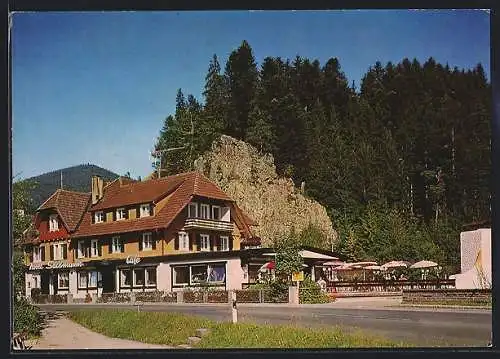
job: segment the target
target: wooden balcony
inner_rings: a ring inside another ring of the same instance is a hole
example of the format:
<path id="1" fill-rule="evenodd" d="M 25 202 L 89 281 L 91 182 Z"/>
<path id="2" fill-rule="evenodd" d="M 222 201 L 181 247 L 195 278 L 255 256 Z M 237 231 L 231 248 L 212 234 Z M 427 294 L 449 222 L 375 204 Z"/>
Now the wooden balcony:
<path id="1" fill-rule="evenodd" d="M 185 223 L 184 227 L 186 230 L 193 229 L 211 230 L 216 231 L 232 232 L 234 227 L 233 228 L 233 223 L 229 222 L 208 219 L 194 218 L 188 218 Z"/>

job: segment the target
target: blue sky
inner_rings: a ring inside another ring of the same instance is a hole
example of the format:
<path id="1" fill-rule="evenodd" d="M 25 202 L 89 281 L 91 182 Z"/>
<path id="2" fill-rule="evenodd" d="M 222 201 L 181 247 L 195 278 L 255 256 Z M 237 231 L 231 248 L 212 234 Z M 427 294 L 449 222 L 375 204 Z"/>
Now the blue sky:
<path id="1" fill-rule="evenodd" d="M 120 174 L 130 171 L 132 177 L 145 176 L 151 172 L 150 151 L 166 116 L 174 111 L 176 90 L 181 87 L 185 94 L 192 93 L 200 100 L 208 64 L 213 54 L 217 54 L 223 68 L 230 52 L 246 39 L 252 47 L 258 64 L 267 56 L 293 58 L 297 55 L 320 60 L 322 65 L 331 57 L 337 57 L 350 83 L 353 79 L 358 87 L 362 76 L 376 61 L 397 63 L 405 57 L 423 62 L 431 56 L 441 63 L 468 69 L 481 62 L 489 75 L 490 68 L 490 45 L 489 14 L 479 10 L 462 11 L 357 10 L 349 11 L 128 12 L 66 13 L 16 13 L 13 18 L 12 41 L 12 81 L 13 173 L 26 178 L 50 171 L 84 163 L 92 163 Z"/>

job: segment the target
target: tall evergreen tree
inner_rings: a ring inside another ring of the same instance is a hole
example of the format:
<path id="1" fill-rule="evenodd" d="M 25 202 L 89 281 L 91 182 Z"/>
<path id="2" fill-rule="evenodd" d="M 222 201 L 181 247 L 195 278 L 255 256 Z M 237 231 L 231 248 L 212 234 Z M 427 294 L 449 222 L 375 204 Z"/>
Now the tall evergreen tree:
<path id="1" fill-rule="evenodd" d="M 243 138 L 248 126 L 248 118 L 251 110 L 251 106 L 255 95 L 258 73 L 256 64 L 252 49 L 245 39 L 239 47 L 230 54 L 225 70 L 225 76 L 228 86 L 229 94 L 228 98 L 229 102 L 226 123 L 227 125 L 226 130 L 228 135 L 241 139 Z"/>

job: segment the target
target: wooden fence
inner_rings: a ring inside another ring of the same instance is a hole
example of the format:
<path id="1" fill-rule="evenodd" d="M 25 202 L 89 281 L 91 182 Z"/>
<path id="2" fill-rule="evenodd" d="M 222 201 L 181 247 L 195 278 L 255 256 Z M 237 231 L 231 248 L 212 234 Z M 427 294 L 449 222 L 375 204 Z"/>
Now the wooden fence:
<path id="1" fill-rule="evenodd" d="M 421 280 L 417 281 L 401 280 L 394 281 L 366 282 L 339 281 L 335 282 L 331 281 L 327 283 L 327 292 L 332 293 L 390 293 L 401 292 L 405 290 L 420 289 L 451 289 L 455 288 L 455 280 Z"/>

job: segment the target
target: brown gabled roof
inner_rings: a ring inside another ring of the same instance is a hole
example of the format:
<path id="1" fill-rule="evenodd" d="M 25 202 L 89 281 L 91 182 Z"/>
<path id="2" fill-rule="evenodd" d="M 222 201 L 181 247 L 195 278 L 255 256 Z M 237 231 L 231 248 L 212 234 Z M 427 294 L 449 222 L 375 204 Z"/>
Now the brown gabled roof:
<path id="1" fill-rule="evenodd" d="M 164 178 L 146 181 L 136 182 L 125 182 L 118 179 L 108 185 L 104 190 L 103 198 L 95 205 L 91 207 L 91 211 L 113 208 L 130 205 L 144 203 L 155 202 L 171 193 L 182 183 L 183 179 L 179 177 L 171 178 L 173 176 Z"/>
<path id="2" fill-rule="evenodd" d="M 59 189 L 36 210 L 39 212 L 48 209 L 55 209 L 58 213 L 65 225 L 68 231 L 74 231 L 77 227 L 88 206 L 91 195 L 90 193 L 83 193 Z"/>
<path id="3" fill-rule="evenodd" d="M 94 236 L 116 233 L 122 233 L 167 228 L 187 204 L 191 201 L 194 196 L 199 196 L 218 199 L 233 202 L 226 194 L 200 172 L 189 172 L 163 178 L 134 183 L 127 186 L 117 186 L 115 182 L 105 189 L 103 199 L 97 205 L 90 208 L 85 214 L 75 237 Z M 97 206 L 103 202 L 113 203 L 115 207 L 124 206 L 126 201 L 131 205 L 132 197 L 136 204 L 148 202 L 145 197 L 139 197 L 138 193 L 147 194 L 151 200 L 161 198 L 171 194 L 165 206 L 155 215 L 150 217 L 92 224 L 92 211 L 99 208 L 110 208 Z M 109 195 L 108 199 L 105 199 L 107 190 L 113 191 L 113 195 Z M 146 190 L 147 186 L 152 188 Z"/>

